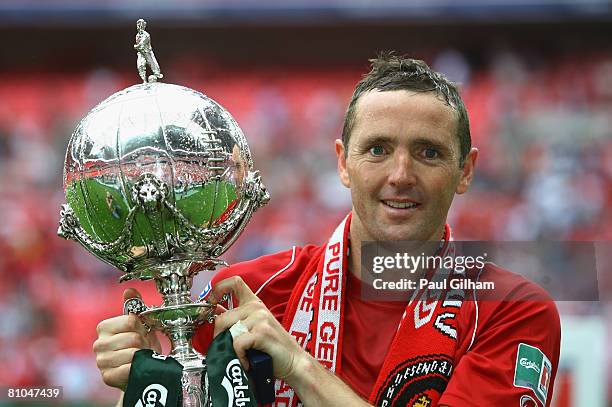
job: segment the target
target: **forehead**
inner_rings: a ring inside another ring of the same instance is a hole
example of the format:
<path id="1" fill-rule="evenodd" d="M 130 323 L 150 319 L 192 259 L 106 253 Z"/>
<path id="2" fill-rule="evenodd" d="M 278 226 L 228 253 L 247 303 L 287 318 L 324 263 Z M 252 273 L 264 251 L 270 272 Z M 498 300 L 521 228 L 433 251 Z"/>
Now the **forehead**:
<path id="1" fill-rule="evenodd" d="M 438 138 L 446 138 L 448 143 L 456 137 L 458 122 L 457 112 L 431 92 L 418 92 L 406 90 L 380 91 L 375 90 L 364 93 L 357 101 L 355 112 L 355 123 L 351 137 L 363 137 L 371 135 L 380 135 L 389 136 L 405 134 L 412 134 L 420 136 L 434 136 Z"/>

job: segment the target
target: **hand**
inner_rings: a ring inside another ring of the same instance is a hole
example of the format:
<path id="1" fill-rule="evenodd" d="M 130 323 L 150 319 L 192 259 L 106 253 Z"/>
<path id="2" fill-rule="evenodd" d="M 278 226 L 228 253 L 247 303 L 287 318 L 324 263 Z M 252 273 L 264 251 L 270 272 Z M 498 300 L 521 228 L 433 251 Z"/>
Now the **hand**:
<path id="1" fill-rule="evenodd" d="M 107 385 L 125 390 L 134 353 L 141 349 L 153 349 L 156 353 L 161 353 L 161 346 L 155 332 L 148 332 L 135 314 L 114 317 L 100 322 L 97 327 L 98 337 L 93 345 L 93 350 L 96 354 L 96 363 L 101 373 L 103 380 Z M 135 297 L 142 298 L 136 289 L 125 289 L 123 294 L 124 300 Z"/>
<path id="2" fill-rule="evenodd" d="M 210 298 L 211 302 L 217 302 L 224 294 L 232 293 L 238 301 L 238 307 L 220 314 L 215 318 L 214 329 L 214 337 L 239 321 L 250 331 L 242 334 L 233 340 L 233 346 L 240 361 L 245 369 L 249 370 L 249 364 L 246 355 L 247 350 L 253 348 L 268 353 L 272 358 L 275 377 L 285 379 L 294 374 L 301 359 L 310 357 L 298 344 L 294 338 L 285 330 L 259 298 L 255 295 L 240 277 L 236 276 L 224 280 L 216 284 L 212 290 Z"/>

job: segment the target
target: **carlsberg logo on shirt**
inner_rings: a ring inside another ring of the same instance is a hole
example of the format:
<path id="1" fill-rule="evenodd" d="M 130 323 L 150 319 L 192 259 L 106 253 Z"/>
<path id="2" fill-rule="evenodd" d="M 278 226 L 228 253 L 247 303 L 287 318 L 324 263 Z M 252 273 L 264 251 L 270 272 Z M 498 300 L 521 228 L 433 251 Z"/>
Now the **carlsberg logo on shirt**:
<path id="1" fill-rule="evenodd" d="M 230 361 L 227 366 L 225 372 L 225 376 L 221 383 L 227 393 L 228 399 L 228 406 L 237 406 L 242 407 L 251 402 L 249 395 L 248 379 L 243 373 L 239 360 L 236 358 Z"/>
<path id="2" fill-rule="evenodd" d="M 135 407 L 165 407 L 167 399 L 168 394 L 168 390 L 164 386 L 160 384 L 151 384 L 144 389 L 140 398 L 135 405 Z"/>
<path id="3" fill-rule="evenodd" d="M 514 386 L 531 389 L 542 404 L 545 405 L 547 397 L 550 380 L 552 373 L 552 365 L 550 361 L 546 356 L 539 348 L 522 343 L 518 345 L 514 379 Z"/>
<path id="4" fill-rule="evenodd" d="M 538 373 L 540 373 L 540 369 L 538 365 L 534 362 L 526 358 L 521 358 L 520 361 L 520 365 L 526 368 L 527 369 L 531 369 L 537 372 Z"/>

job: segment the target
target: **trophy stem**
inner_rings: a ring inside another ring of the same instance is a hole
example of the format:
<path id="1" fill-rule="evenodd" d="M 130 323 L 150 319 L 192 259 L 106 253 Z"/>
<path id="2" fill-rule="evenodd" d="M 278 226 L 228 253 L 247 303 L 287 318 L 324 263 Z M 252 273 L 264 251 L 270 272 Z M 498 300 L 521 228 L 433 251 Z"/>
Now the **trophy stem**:
<path id="1" fill-rule="evenodd" d="M 198 370 L 188 370 L 184 369 L 182 379 L 183 400 L 182 403 L 183 407 L 206 407 L 210 406 L 210 400 L 208 396 L 208 384 L 207 377 L 205 373 L 205 368 L 201 368 Z"/>
<path id="2" fill-rule="evenodd" d="M 183 367 L 182 379 L 181 380 L 182 385 L 183 407 L 204 407 L 208 405 L 208 387 L 205 362 L 205 357 L 196 351 L 193 347 L 191 341 L 194 331 L 193 325 L 188 325 L 182 326 L 178 325 L 168 329 L 164 329 L 164 333 L 170 338 L 172 349 L 170 355 L 178 361 Z"/>
<path id="3" fill-rule="evenodd" d="M 187 273 L 190 263 L 175 263 L 165 266 L 155 278 L 157 288 L 163 298 L 163 304 L 159 307 L 152 307 L 138 314 L 143 322 L 153 329 L 161 331 L 168 337 L 171 343 L 171 350 L 170 355 L 183 366 L 182 385 L 183 407 L 205 407 L 210 405 L 208 394 L 208 384 L 206 374 L 205 356 L 196 351 L 192 345 L 192 338 L 197 327 L 206 322 L 215 307 L 206 302 L 193 302 L 190 295 L 193 276 Z"/>
<path id="4" fill-rule="evenodd" d="M 187 362 L 194 360 L 202 360 L 205 358 L 193 348 L 191 341 L 195 330 L 194 321 L 181 320 L 175 321 L 175 323 L 165 327 L 162 330 L 170 340 L 171 344 L 171 351 L 170 355 L 176 359 L 184 365 Z M 176 310 L 182 310 L 181 308 L 173 307 Z"/>

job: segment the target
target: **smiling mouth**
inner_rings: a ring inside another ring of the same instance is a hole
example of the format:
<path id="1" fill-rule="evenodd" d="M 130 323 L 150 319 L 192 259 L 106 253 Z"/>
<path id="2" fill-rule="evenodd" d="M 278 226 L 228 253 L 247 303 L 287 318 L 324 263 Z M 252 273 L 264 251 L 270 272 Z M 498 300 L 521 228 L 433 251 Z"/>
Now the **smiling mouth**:
<path id="1" fill-rule="evenodd" d="M 382 202 L 387 206 L 388 206 L 395 209 L 412 209 L 417 207 L 421 204 L 419 204 L 415 202 L 401 202 L 395 201 L 383 200 Z"/>

